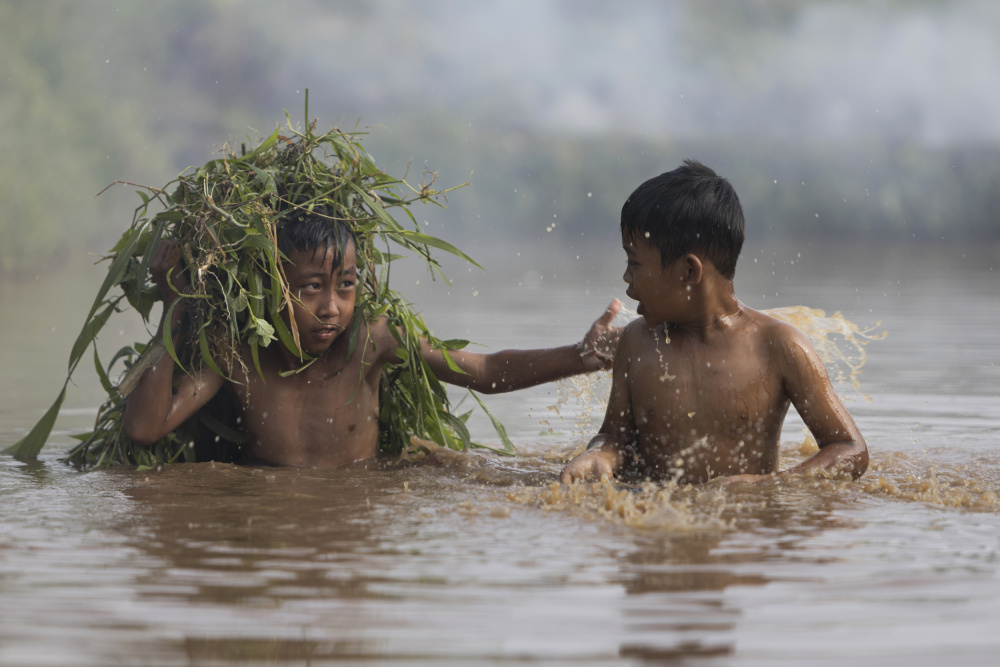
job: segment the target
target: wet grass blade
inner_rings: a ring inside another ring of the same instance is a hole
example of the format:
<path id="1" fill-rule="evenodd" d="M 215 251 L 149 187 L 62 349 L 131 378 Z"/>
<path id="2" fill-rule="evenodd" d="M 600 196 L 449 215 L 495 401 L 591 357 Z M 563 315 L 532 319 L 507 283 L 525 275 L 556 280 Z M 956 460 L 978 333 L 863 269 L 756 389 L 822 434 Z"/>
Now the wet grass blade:
<path id="1" fill-rule="evenodd" d="M 477 402 L 490 419 L 493 426 L 503 445 L 503 452 L 510 454 L 515 454 L 515 448 L 506 431 L 505 427 L 489 410 L 478 395 L 478 394 L 470 390 L 469 392 Z"/>
<path id="2" fill-rule="evenodd" d="M 36 459 L 38 454 L 45 445 L 58 416 L 59 411 L 66 395 L 66 390 L 69 380 L 67 379 L 57 399 L 40 420 L 25 437 L 1 453 L 10 455 L 20 460 L 27 460 Z"/>

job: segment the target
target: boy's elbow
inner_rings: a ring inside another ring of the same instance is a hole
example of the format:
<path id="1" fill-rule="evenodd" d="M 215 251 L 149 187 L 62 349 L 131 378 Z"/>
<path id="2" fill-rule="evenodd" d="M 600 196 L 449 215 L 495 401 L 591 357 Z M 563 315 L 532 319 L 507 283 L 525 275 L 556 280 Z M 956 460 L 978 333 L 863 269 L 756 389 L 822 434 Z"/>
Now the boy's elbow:
<path id="1" fill-rule="evenodd" d="M 501 382 L 493 381 L 484 381 L 480 382 L 471 382 L 465 387 L 481 394 L 496 394 L 511 391 L 511 389 L 504 386 Z"/>
<path id="2" fill-rule="evenodd" d="M 126 413 L 123 423 L 123 429 L 127 437 L 133 442 L 142 446 L 150 446 L 162 438 L 164 434 L 157 433 L 154 429 L 151 428 L 147 421 L 131 416 Z"/>
<path id="3" fill-rule="evenodd" d="M 486 357 L 478 367 L 471 369 L 465 378 L 468 382 L 468 388 L 483 394 L 493 394 L 509 392 L 516 389 L 507 377 L 508 364 L 497 360 L 491 355 Z"/>
<path id="4" fill-rule="evenodd" d="M 853 479 L 859 479 L 866 472 L 869 465 L 869 455 L 867 446 L 864 440 L 860 438 L 853 443 L 855 451 L 850 457 L 851 464 L 851 475 Z"/>

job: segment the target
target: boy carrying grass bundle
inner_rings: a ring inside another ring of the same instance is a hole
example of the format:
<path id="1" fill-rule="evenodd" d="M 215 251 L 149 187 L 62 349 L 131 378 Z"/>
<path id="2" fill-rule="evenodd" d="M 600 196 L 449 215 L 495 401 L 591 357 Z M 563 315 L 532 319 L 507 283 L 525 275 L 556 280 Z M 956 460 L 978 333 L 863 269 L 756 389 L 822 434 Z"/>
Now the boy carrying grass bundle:
<path id="1" fill-rule="evenodd" d="M 277 246 L 283 256 L 281 267 L 291 295 L 291 308 L 283 311 L 286 328 L 297 331 L 300 351 L 313 360 L 307 362 L 283 345 L 271 345 L 259 351 L 259 374 L 238 363 L 223 369 L 230 380 L 209 368 L 175 378 L 175 362 L 169 355 L 147 370 L 130 396 L 124 414 L 124 430 L 135 443 L 151 445 L 182 425 L 220 391 L 233 391 L 242 407 L 241 425 L 249 439 L 250 460 L 268 464 L 331 467 L 374 457 L 379 449 L 379 385 L 385 366 L 401 362 L 399 335 L 385 317 L 361 321 L 357 347 L 352 351 L 347 334 L 355 320 L 358 276 L 357 243 L 346 222 L 315 212 L 281 221 L 276 226 Z M 609 325 L 621 305 L 615 300 L 579 344 L 543 350 L 508 350 L 486 355 L 457 350 L 448 355 L 422 339 L 420 354 L 438 380 L 486 393 L 505 392 L 609 367 L 618 332 Z M 160 243 L 150 268 L 165 305 L 159 331 L 180 331 L 188 283 L 177 243 Z M 244 344 L 235 358 L 250 358 L 250 347 Z"/>
<path id="2" fill-rule="evenodd" d="M 419 202 L 441 205 L 450 189 L 434 190 L 435 174 L 426 172 L 418 188 L 379 169 L 360 144 L 360 132 L 317 131 L 309 119 L 307 91 L 305 125 L 275 132 L 250 151 L 245 146 L 184 172 L 164 188 L 140 186 L 141 203 L 130 226 L 108 254 L 108 271 L 70 354 L 69 372 L 58 398 L 26 436 L 3 453 L 32 460 L 46 444 L 75 370 L 88 348 L 94 346 L 94 366 L 109 399 L 99 409 L 93 432 L 75 436 L 80 442 L 66 457 L 77 466 L 131 465 L 141 469 L 175 461 L 246 460 L 301 466 L 334 466 L 406 449 L 415 437 L 458 450 L 487 446 L 472 441 L 466 422 L 469 412 L 456 414 L 442 381 L 484 392 L 508 391 L 610 366 L 619 331 L 609 326 L 620 305 L 615 301 L 579 344 L 550 349 L 477 354 L 465 351 L 468 341 L 437 339 L 405 299 L 390 287 L 390 264 L 406 254 L 424 261 L 432 276 L 447 280 L 434 254 L 440 250 L 476 264 L 450 243 L 426 233 L 408 207 Z M 94 342 L 113 314 L 136 312 L 148 323 L 156 301 L 164 303 L 159 329 L 149 344 L 123 347 L 104 365 Z M 514 452 L 503 425 L 486 411 L 498 433 L 501 451 Z M 119 383 L 111 381 L 116 364 L 125 366 Z"/>

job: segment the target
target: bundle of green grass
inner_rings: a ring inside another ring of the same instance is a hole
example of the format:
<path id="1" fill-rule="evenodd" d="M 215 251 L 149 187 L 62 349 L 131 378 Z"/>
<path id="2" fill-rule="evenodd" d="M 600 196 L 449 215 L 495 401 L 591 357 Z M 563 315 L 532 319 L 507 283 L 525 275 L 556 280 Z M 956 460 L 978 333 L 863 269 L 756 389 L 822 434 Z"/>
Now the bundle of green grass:
<path id="1" fill-rule="evenodd" d="M 309 123 L 307 102 L 306 128 L 275 132 L 251 150 L 227 151 L 223 157 L 184 172 L 164 188 L 143 187 L 137 192 L 142 200 L 131 225 L 108 254 L 109 270 L 71 352 L 67 380 L 55 403 L 26 437 L 4 452 L 22 459 L 36 458 L 51 432 L 72 374 L 88 348 L 94 346 L 94 365 L 109 399 L 99 408 L 94 431 L 76 436 L 80 442 L 68 453 L 68 461 L 79 466 L 149 466 L 178 461 L 239 460 L 245 437 L 237 427 L 239 408 L 224 391 L 178 429 L 151 446 L 135 445 L 123 431 L 122 417 L 128 394 L 144 371 L 165 354 L 172 355 L 180 373 L 208 368 L 219 374 L 238 363 L 259 373 L 258 349 L 281 344 L 307 362 L 281 313 L 291 305 L 274 228 L 283 217 L 317 212 L 349 222 L 356 239 L 359 275 L 356 312 L 349 335 L 349 351 L 355 349 L 362 319 L 387 317 L 398 335 L 403 363 L 386 368 L 381 381 L 380 448 L 384 453 L 398 453 L 407 447 L 413 436 L 455 449 L 475 447 L 465 423 L 470 413 L 455 415 L 447 394 L 419 354 L 421 336 L 446 352 L 464 347 L 469 341 L 436 339 L 401 295 L 389 287 L 391 262 L 407 252 L 423 258 L 433 275 L 446 279 L 431 251 L 441 250 L 475 262 L 451 244 L 423 232 L 410 210 L 411 204 L 426 202 L 442 205 L 446 190 L 433 190 L 433 173 L 418 189 L 379 170 L 360 144 L 361 132 L 347 133 L 334 129 L 317 134 L 315 121 Z M 169 240 L 180 244 L 191 286 L 182 296 L 186 305 L 179 346 L 174 346 L 170 331 L 146 344 L 124 347 L 104 366 L 93 341 L 113 313 L 136 310 L 148 324 L 153 306 L 161 297 L 148 272 L 157 244 Z M 504 452 L 514 449 L 501 424 L 490 413 Z M 249 359 L 240 358 L 240 350 L 250 350 Z M 117 384 L 110 379 L 116 371 L 121 376 Z"/>

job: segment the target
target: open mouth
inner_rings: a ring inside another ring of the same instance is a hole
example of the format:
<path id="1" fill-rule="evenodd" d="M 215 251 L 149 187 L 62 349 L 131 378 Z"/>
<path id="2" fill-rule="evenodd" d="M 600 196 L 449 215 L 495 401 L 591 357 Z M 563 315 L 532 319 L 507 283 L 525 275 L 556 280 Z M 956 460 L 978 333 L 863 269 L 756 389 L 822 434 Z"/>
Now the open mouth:
<path id="1" fill-rule="evenodd" d="M 334 336 L 343 330 L 342 326 L 334 324 L 330 324 L 316 329 L 314 331 L 316 335 L 322 338 L 325 338 Z"/>
<path id="2" fill-rule="evenodd" d="M 625 293 L 627 297 L 638 302 L 636 310 L 638 314 L 642 315 L 644 310 L 641 302 L 632 292 L 631 288 L 628 288 Z"/>

